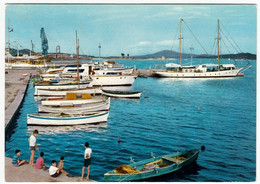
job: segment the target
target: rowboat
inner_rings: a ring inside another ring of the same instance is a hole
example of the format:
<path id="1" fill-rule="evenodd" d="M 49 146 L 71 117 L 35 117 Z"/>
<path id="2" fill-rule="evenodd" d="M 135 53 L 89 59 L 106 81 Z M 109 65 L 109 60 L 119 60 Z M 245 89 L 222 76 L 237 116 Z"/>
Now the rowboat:
<path id="1" fill-rule="evenodd" d="M 194 162 L 195 162 L 198 157 L 200 150 L 198 149 L 193 149 L 195 150 L 191 150 L 174 153 L 169 154 L 162 156 L 152 158 L 148 159 L 138 162 L 127 165 L 122 165 L 104 174 L 104 180 L 106 181 L 113 182 L 118 181 L 116 182 L 127 181 L 131 181 L 142 180 L 154 177 L 161 176 L 166 174 L 175 172 L 183 168 L 188 166 Z"/>
<path id="2" fill-rule="evenodd" d="M 109 114 L 108 110 L 104 112 L 99 112 L 83 114 L 62 114 L 64 113 L 58 114 L 45 113 L 31 114 L 27 114 L 27 125 L 39 125 L 48 126 L 52 125 L 57 126 L 74 125 L 78 125 L 94 123 L 106 122 Z"/>
<path id="3" fill-rule="evenodd" d="M 51 98 L 46 100 L 42 100 L 41 103 L 42 105 L 47 106 L 73 106 L 83 104 L 87 104 L 99 102 L 103 102 L 107 100 L 105 99 L 108 97 L 98 96 L 93 97 L 89 94 L 81 94 L 67 93 L 66 97 L 65 98 L 61 97 L 57 98 Z"/>
<path id="4" fill-rule="evenodd" d="M 39 94 L 38 93 L 38 90 L 42 89 L 49 90 L 57 90 L 64 89 L 62 90 L 66 89 L 68 90 L 69 89 L 84 89 L 90 86 L 90 81 L 82 82 L 78 83 L 74 81 L 70 81 L 55 83 L 45 82 L 47 81 L 39 83 L 38 83 L 34 85 L 35 89 L 35 95 Z"/>
<path id="5" fill-rule="evenodd" d="M 103 102 L 99 102 L 86 104 L 69 106 L 45 106 L 40 104 L 38 107 L 38 112 L 55 113 L 75 114 L 83 114 L 89 112 L 106 111 L 108 111 L 110 107 L 110 98 L 107 99 L 107 100 Z"/>
<path id="6" fill-rule="evenodd" d="M 138 91 L 140 92 L 123 91 L 116 91 L 104 90 L 103 88 L 102 93 L 103 95 L 111 97 L 122 98 L 140 98 L 140 97 L 142 93 L 143 92 Z"/>
<path id="7" fill-rule="evenodd" d="M 75 93 L 79 94 L 77 93 L 83 94 L 81 93 L 97 94 L 101 94 L 102 92 L 100 88 L 88 88 L 84 89 L 61 89 L 57 90 L 53 89 L 39 89 L 37 90 L 37 94 L 34 95 L 37 96 L 64 96 L 68 93 Z"/>

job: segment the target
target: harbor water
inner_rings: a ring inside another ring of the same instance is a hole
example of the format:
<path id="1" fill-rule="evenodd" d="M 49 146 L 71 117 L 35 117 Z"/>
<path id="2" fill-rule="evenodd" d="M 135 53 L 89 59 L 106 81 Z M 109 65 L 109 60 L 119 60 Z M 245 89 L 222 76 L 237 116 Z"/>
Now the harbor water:
<path id="1" fill-rule="evenodd" d="M 91 125 L 56 127 L 27 126 L 26 120 L 27 113 L 37 113 L 37 103 L 34 98 L 34 87 L 30 83 L 22 106 L 12 125 L 5 135 L 5 156 L 12 157 L 16 149 L 21 149 L 21 158 L 29 160 L 30 156 L 28 141 L 29 136 L 35 128 L 40 131 L 36 141 L 41 151 L 36 151 L 36 159 L 42 150 L 45 154 L 44 158 L 46 165 L 51 166 L 51 160 L 59 160 L 60 155 L 65 157 L 64 167 L 66 171 L 80 177 L 84 159 L 84 145 L 87 140 L 93 150 L 90 179 L 104 181 L 103 176 L 106 172 L 120 165 L 130 163 L 130 156 L 137 162 L 151 157 L 151 152 L 157 156 L 188 149 L 200 148 L 201 144 L 206 146 L 206 150 L 200 153 L 197 161 L 192 167 L 182 172 L 156 178 L 151 181 L 184 182 L 238 181 L 243 182 L 255 181 L 256 177 L 256 62 L 251 60 L 252 67 L 245 72 L 245 76 L 225 79 L 176 79 L 154 78 L 138 78 L 130 89 L 136 91 L 143 91 L 141 98 L 137 100 L 119 99 L 112 99 L 110 113 L 107 123 Z M 158 64 L 162 64 L 166 61 L 151 61 L 121 60 L 120 63 L 130 66 L 147 69 Z M 201 62 L 201 59 L 194 59 L 194 62 Z M 121 142 L 117 143 L 119 138 Z"/>

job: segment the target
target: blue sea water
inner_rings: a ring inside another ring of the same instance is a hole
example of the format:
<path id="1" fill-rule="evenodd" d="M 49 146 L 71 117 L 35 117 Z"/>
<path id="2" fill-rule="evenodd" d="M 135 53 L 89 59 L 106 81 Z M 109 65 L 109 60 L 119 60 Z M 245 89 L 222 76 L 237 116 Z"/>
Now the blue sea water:
<path id="1" fill-rule="evenodd" d="M 27 127 L 26 118 L 27 113 L 37 113 L 37 104 L 34 99 L 34 88 L 30 83 L 22 106 L 10 129 L 5 134 L 5 156 L 13 157 L 15 149 L 20 149 L 22 153 L 21 158 L 29 160 L 30 154 L 28 147 L 28 139 L 33 130 L 37 128 L 40 132 L 36 142 L 41 150 L 35 153 L 38 158 L 40 151 L 45 151 L 45 164 L 50 165 L 53 159 L 59 160 L 60 155 L 65 157 L 65 170 L 74 175 L 80 176 L 83 163 L 84 143 L 88 141 L 93 151 L 91 170 L 91 179 L 103 182 L 103 174 L 119 165 L 128 164 L 131 156 L 136 161 L 151 158 L 151 151 L 157 156 L 182 150 L 198 148 L 202 145 L 206 145 L 206 150 L 200 153 L 198 160 L 191 168 L 177 174 L 172 174 L 154 179 L 152 181 L 182 182 L 193 181 L 199 182 L 206 181 L 239 181 L 244 182 L 255 181 L 256 177 L 256 61 L 251 61 L 252 67 L 246 71 L 244 77 L 224 79 L 175 79 L 153 78 L 138 78 L 130 89 L 144 92 L 139 100 L 112 99 L 110 113 L 107 123 L 92 125 L 56 127 Z M 166 61 L 151 61 L 121 60 L 117 62 L 130 66 L 147 69 L 157 64 L 162 64 Z M 194 62 L 202 62 L 195 58 Z M 120 137 L 121 143 L 116 142 Z"/>

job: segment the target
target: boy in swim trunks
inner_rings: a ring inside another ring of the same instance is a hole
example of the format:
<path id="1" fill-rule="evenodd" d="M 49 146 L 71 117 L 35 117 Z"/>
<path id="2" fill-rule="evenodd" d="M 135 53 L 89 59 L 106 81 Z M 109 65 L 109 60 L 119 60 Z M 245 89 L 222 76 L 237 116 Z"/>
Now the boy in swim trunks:
<path id="1" fill-rule="evenodd" d="M 29 148 L 31 151 L 31 155 L 29 163 L 30 165 L 34 165 L 34 157 L 36 148 L 38 151 L 39 149 L 36 143 L 36 138 L 38 135 L 38 130 L 34 130 L 33 134 L 32 134 L 28 140 L 29 142 Z"/>
<path id="2" fill-rule="evenodd" d="M 80 180 L 83 181 L 84 179 L 85 169 L 86 166 L 87 168 L 87 173 L 88 171 L 87 176 L 85 179 L 88 180 L 89 180 L 90 171 L 91 157 L 92 153 L 92 149 L 90 147 L 89 149 L 89 144 L 87 141 L 85 144 L 84 160 L 84 166 L 82 168 L 82 175 Z"/>

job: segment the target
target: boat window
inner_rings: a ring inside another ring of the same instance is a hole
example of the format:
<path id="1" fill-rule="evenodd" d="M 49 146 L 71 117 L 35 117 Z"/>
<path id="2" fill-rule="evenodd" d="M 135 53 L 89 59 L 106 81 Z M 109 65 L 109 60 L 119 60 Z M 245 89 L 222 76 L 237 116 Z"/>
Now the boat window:
<path id="1" fill-rule="evenodd" d="M 77 65 L 69 65 L 65 66 L 66 68 L 71 67 L 77 67 Z M 79 64 L 79 67 L 81 67 L 81 64 Z"/>
<path id="2" fill-rule="evenodd" d="M 71 73 L 76 73 L 77 71 L 77 69 L 69 69 L 68 72 Z M 84 69 L 79 69 L 79 73 L 83 73 L 84 71 Z"/>
<path id="3" fill-rule="evenodd" d="M 111 72 L 107 72 L 106 76 L 107 75 L 117 75 L 119 73 Z"/>

